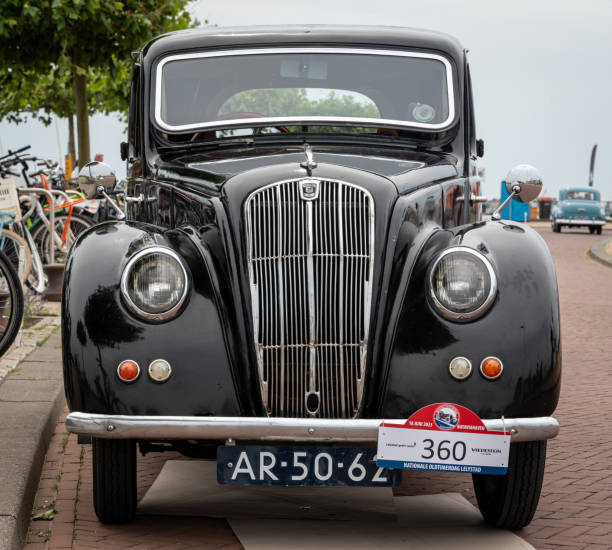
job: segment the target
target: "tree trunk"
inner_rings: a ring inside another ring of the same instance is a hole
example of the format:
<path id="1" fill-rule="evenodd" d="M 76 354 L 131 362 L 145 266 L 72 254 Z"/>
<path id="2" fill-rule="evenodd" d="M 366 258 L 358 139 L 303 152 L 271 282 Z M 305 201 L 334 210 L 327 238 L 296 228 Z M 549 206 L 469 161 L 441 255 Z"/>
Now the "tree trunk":
<path id="1" fill-rule="evenodd" d="M 68 153 L 71 159 L 71 165 L 74 171 L 76 168 L 76 150 L 75 143 L 74 120 L 74 115 L 68 115 L 68 128 L 69 132 L 68 147 Z"/>
<path id="2" fill-rule="evenodd" d="M 77 44 L 75 47 L 73 59 L 73 84 L 75 107 L 75 113 L 77 124 L 78 148 L 78 163 L 79 169 L 90 161 L 90 150 L 89 127 L 87 96 L 87 83 L 85 74 L 79 74 L 79 68 L 82 72 L 87 68 L 82 64 Z"/>

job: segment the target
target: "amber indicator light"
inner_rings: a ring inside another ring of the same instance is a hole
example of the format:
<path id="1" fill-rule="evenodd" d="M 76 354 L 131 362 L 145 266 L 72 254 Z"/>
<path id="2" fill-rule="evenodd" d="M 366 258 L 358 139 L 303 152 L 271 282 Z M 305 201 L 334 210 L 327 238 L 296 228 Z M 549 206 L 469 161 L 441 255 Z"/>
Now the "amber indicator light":
<path id="1" fill-rule="evenodd" d="M 118 377 L 125 382 L 133 382 L 139 377 L 140 373 L 140 369 L 139 365 L 135 362 L 130 360 L 126 360 L 121 362 L 117 370 Z"/>
<path id="2" fill-rule="evenodd" d="M 486 357 L 482 362 L 480 366 L 481 373 L 488 379 L 495 379 L 499 377 L 503 371 L 503 367 L 502 363 L 498 358 L 494 357 Z"/>

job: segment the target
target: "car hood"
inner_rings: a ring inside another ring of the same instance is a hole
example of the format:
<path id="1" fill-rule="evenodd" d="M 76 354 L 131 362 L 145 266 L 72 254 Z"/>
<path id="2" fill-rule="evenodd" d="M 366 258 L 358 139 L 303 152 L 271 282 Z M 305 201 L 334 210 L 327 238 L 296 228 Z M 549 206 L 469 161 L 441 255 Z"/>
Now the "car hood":
<path id="1" fill-rule="evenodd" d="M 457 177 L 456 159 L 453 155 L 427 153 L 414 151 L 347 147 L 313 148 L 313 156 L 318 165 L 332 165 L 355 169 L 385 177 L 394 183 L 400 193 L 404 193 L 432 182 Z M 252 170 L 283 165 L 293 165 L 297 167 L 306 160 L 302 147 L 294 148 L 269 148 L 255 150 L 251 149 L 236 151 L 206 153 L 187 155 L 178 158 L 158 171 L 158 177 L 174 175 L 193 184 L 199 180 L 221 187 L 232 177 Z"/>

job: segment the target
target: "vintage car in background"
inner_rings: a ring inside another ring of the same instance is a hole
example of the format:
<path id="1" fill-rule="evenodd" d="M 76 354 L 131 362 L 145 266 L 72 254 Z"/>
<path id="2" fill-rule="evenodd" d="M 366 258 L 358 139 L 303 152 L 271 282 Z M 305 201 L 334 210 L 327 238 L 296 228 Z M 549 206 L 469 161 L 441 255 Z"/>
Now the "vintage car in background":
<path id="1" fill-rule="evenodd" d="M 295 485 L 393 485 L 402 471 L 378 468 L 374 458 L 381 419 L 405 419 L 424 406 L 436 403 L 458 403 L 512 438 L 507 475 L 473 475 L 479 508 L 489 524 L 518 529 L 531 521 L 539 500 L 546 455 L 546 440 L 557 435 L 558 422 L 551 416 L 558 402 L 561 374 L 559 311 L 556 278 L 551 256 L 542 238 L 528 226 L 497 219 L 483 223 L 476 159 L 483 154 L 483 142 L 477 138 L 468 63 L 464 47 L 446 34 L 398 28 L 307 26 L 197 30 L 160 36 L 135 55 L 127 143 L 121 145 L 128 169 L 126 220 L 105 222 L 86 231 L 73 247 L 65 269 L 62 334 L 68 429 L 93 445 L 94 505 L 102 522 L 129 522 L 136 510 L 136 447 L 143 453 L 177 450 L 191 457 L 216 459 L 220 482 Z M 536 170 L 524 164 L 507 174 L 509 195 L 523 202 L 535 199 L 542 185 Z M 110 170 L 98 164 L 83 177 L 109 185 Z"/>
<path id="2" fill-rule="evenodd" d="M 599 191 L 591 187 L 577 187 L 560 190 L 559 199 L 552 210 L 551 217 L 552 228 L 554 232 L 560 232 L 562 227 L 588 227 L 590 233 L 594 233 L 601 234 L 606 221 L 604 206 L 600 199 L 600 195 Z"/>

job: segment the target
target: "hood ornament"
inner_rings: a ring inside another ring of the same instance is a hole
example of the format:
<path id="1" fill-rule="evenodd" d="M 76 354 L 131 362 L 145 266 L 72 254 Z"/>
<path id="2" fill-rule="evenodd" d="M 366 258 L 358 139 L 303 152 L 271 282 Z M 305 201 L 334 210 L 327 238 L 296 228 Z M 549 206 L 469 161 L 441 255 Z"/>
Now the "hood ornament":
<path id="1" fill-rule="evenodd" d="M 312 176 L 312 169 L 317 168 L 317 163 L 314 161 L 313 154 L 311 147 L 308 143 L 304 143 L 304 153 L 307 159 L 299 165 L 307 170 L 308 176 Z"/>

